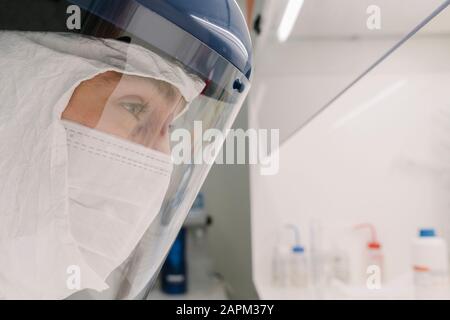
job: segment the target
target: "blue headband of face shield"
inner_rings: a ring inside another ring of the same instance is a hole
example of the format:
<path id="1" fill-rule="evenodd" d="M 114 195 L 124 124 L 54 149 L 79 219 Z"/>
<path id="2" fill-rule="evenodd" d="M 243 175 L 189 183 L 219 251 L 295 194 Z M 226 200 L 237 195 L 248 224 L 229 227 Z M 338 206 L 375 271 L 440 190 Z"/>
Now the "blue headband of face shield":
<path id="1" fill-rule="evenodd" d="M 76 4 L 85 10 L 88 14 L 86 23 L 82 29 L 82 33 L 88 33 L 98 36 L 109 37 L 115 28 L 130 37 L 136 42 L 166 56 L 174 58 L 188 70 L 197 74 L 211 84 L 221 84 L 224 79 L 229 79 L 229 90 L 245 91 L 245 83 L 249 80 L 252 69 L 251 40 L 241 12 L 235 1 L 211 0 L 206 2 L 199 0 L 188 1 L 172 0 L 70 0 L 69 2 Z"/>

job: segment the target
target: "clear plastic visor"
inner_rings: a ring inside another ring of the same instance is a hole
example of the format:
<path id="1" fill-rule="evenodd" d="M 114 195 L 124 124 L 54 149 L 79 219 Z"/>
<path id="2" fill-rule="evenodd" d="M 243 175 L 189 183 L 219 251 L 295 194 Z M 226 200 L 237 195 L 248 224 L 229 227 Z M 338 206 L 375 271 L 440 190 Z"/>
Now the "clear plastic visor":
<path id="1" fill-rule="evenodd" d="M 62 115 L 63 119 L 73 121 L 123 140 L 170 156 L 173 166 L 168 189 L 160 206 L 158 215 L 153 219 L 137 245 L 124 261 L 108 278 L 109 289 L 102 292 L 87 290 L 74 294 L 73 298 L 123 299 L 144 298 L 157 278 L 160 267 L 185 219 L 200 187 L 220 150 L 227 133 L 241 107 L 250 87 L 250 83 L 236 68 L 217 55 L 211 55 L 221 69 L 209 79 L 201 77 L 205 84 L 203 92 L 192 101 L 187 101 L 179 88 L 163 80 L 113 71 L 107 71 L 81 83 L 76 89 Z M 199 51 L 189 53 L 193 56 L 205 56 L 205 48 L 201 42 L 192 44 Z M 203 70 L 193 70 L 192 65 L 185 69 L 187 74 L 204 75 Z M 180 62 L 160 53 L 163 58 L 177 64 Z M 91 97 L 88 104 L 83 103 L 87 96 Z M 189 41 L 194 41 L 189 34 Z M 154 52 L 160 52 L 156 47 Z M 149 44 L 146 49 L 152 48 Z"/>

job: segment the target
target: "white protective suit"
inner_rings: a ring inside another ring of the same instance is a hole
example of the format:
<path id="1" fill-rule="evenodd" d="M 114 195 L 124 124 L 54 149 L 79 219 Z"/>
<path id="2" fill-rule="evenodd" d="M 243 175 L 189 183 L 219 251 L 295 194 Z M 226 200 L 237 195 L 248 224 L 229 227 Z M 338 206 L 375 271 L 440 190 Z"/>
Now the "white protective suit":
<path id="1" fill-rule="evenodd" d="M 188 75 L 178 66 L 143 48 L 113 40 L 97 39 L 68 34 L 17 32 L 0 32 L 0 150 L 0 299 L 64 299 L 76 291 L 88 288 L 100 291 L 107 289 L 106 278 L 127 256 L 140 239 L 159 208 L 155 208 L 150 216 L 130 224 L 140 223 L 138 231 L 126 234 L 127 245 L 122 248 L 120 253 L 112 252 L 116 260 L 101 261 L 94 257 L 86 255 L 85 248 L 89 246 L 89 237 L 96 229 L 91 227 L 83 236 L 83 226 L 95 220 L 78 221 L 77 230 L 78 236 L 74 237 L 69 211 L 69 165 L 68 134 L 74 143 L 79 145 L 84 128 L 78 131 L 75 124 L 62 125 L 61 115 L 75 89 L 81 82 L 106 71 L 114 71 L 166 81 L 177 87 L 187 102 L 192 101 L 203 89 L 204 83 L 196 77 Z M 80 288 L 74 289 L 69 285 L 74 272 L 80 272 Z M 159 189 L 160 199 L 168 185 Z M 166 162 L 165 167 L 170 176 L 170 164 Z M 85 181 L 76 181 L 77 185 L 90 184 Z M 160 183 L 167 184 L 169 179 L 163 179 Z M 83 167 L 77 165 L 75 171 Z"/>

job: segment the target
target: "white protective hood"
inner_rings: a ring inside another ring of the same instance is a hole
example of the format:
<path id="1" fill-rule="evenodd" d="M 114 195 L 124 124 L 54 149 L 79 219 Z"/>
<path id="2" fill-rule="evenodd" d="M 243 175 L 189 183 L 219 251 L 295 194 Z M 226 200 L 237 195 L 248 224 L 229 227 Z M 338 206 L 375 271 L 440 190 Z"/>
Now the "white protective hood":
<path id="1" fill-rule="evenodd" d="M 79 267 L 81 278 L 81 289 L 89 288 L 100 291 L 106 289 L 105 279 L 100 277 L 85 263 L 77 245 L 70 233 L 67 205 L 67 169 L 68 163 L 66 133 L 60 121 L 61 116 L 73 92 L 79 83 L 101 73 L 111 70 L 133 75 L 145 76 L 168 82 L 177 87 L 188 103 L 203 90 L 204 83 L 196 77 L 189 76 L 178 66 L 141 47 L 112 40 L 89 38 L 68 34 L 19 32 L 0 32 L 0 205 L 0 299 L 62 299 L 74 293 L 67 285 L 74 265 Z"/>

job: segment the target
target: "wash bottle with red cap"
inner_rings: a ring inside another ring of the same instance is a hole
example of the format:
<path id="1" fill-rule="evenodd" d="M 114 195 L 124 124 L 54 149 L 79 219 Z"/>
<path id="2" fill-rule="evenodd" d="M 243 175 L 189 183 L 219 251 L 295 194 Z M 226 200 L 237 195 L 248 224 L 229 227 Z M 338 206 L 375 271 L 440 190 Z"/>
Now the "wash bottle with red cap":
<path id="1" fill-rule="evenodd" d="M 377 235 L 375 227 L 371 223 L 366 223 L 355 226 L 356 229 L 369 229 L 371 237 L 369 241 L 366 246 L 366 255 L 365 274 L 372 273 L 375 271 L 381 276 L 383 275 L 384 261 L 384 256 L 382 251 L 382 247 L 380 243 L 377 239 Z M 377 268 L 377 270 L 372 269 Z"/>

